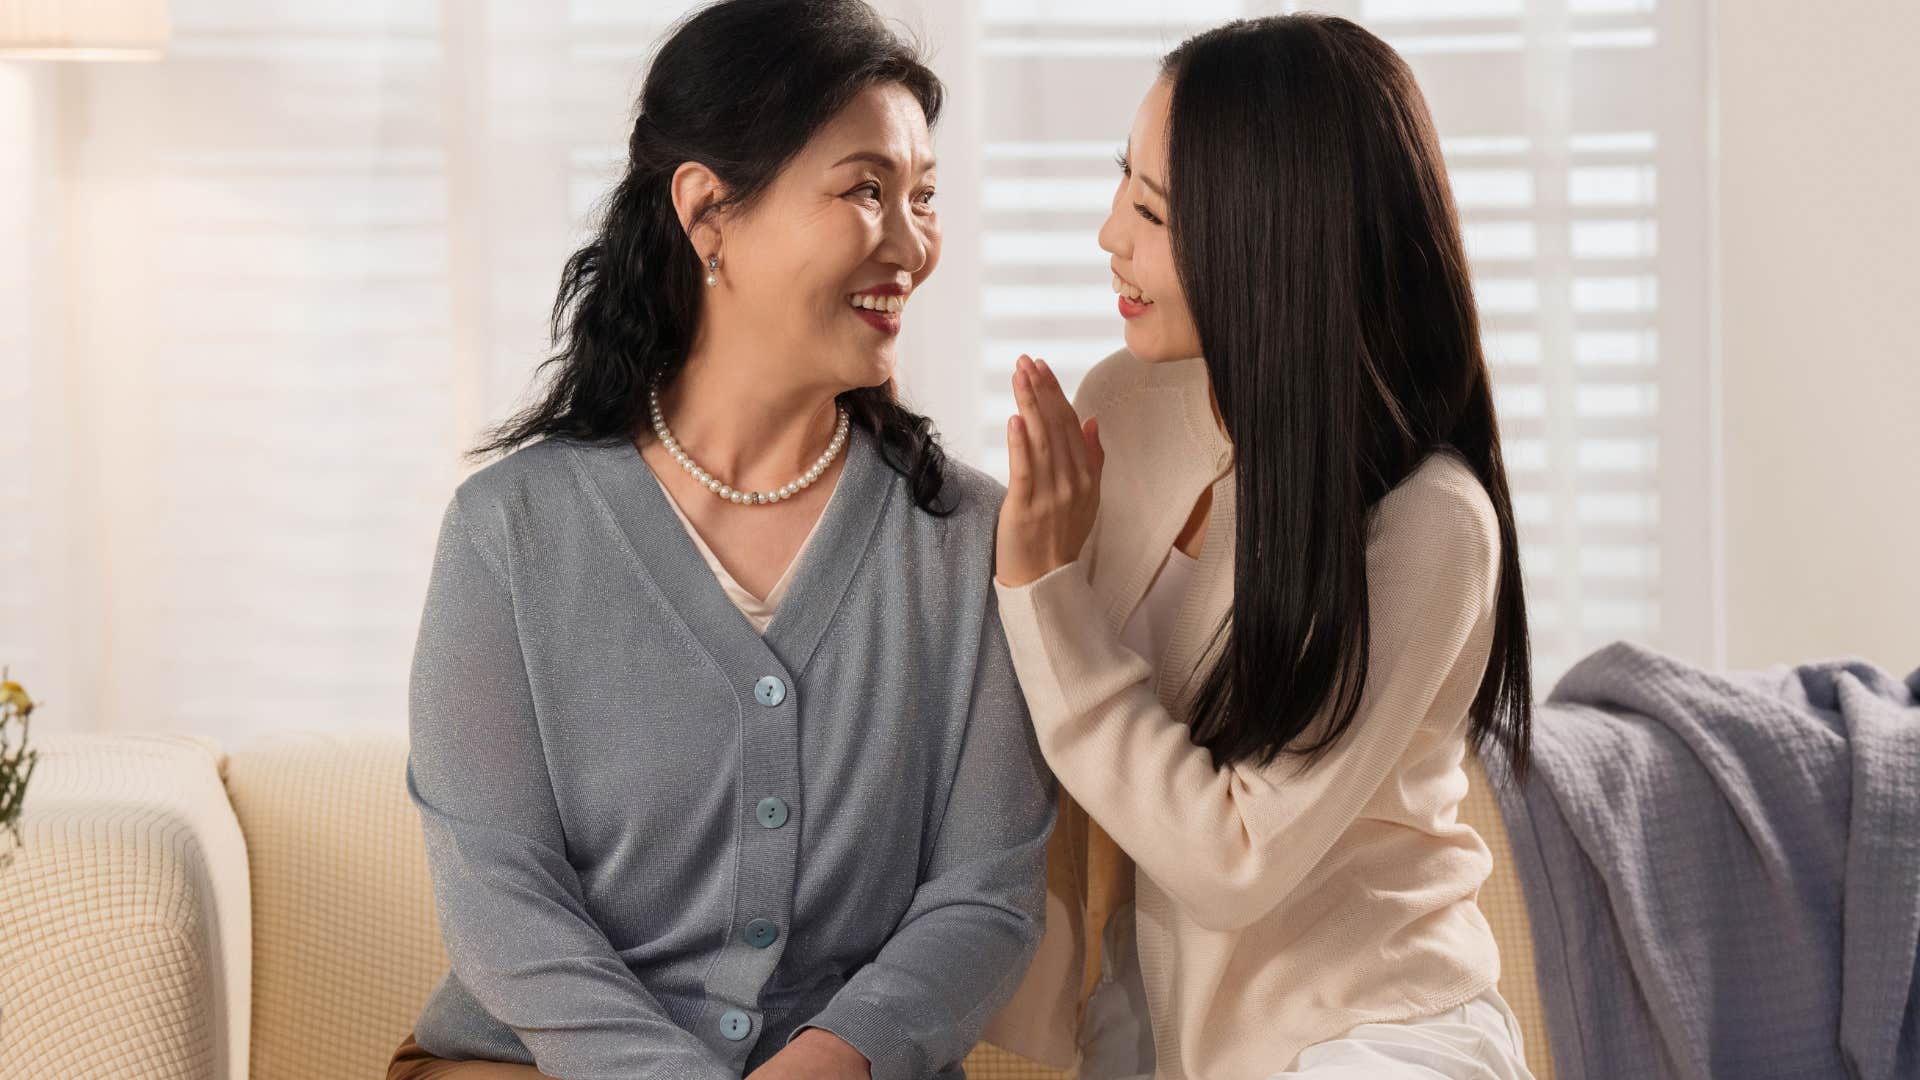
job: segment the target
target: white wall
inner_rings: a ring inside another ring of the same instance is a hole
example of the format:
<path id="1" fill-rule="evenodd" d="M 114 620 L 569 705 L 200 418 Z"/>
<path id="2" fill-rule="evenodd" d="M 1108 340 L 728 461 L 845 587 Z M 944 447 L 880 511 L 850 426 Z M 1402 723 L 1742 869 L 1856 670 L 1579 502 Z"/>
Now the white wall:
<path id="1" fill-rule="evenodd" d="M 1718 179 L 1724 510 L 1725 662 L 1735 668 L 1857 654 L 1903 675 L 1920 665 L 1920 207 L 1919 67 L 1913 63 L 1920 11 L 1910 0 L 1809 4 L 1795 0 L 1722 0 L 1716 28 L 1720 157 Z"/>

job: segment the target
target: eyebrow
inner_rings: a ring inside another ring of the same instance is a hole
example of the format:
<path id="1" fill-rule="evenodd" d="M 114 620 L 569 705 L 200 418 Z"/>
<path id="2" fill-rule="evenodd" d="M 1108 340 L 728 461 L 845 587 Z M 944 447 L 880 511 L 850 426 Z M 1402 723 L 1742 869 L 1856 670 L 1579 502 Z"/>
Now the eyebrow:
<path id="1" fill-rule="evenodd" d="M 848 155 L 834 164 L 833 168 L 856 162 L 865 162 L 890 171 L 900 171 L 897 162 L 889 156 L 874 151 L 859 151 Z M 929 158 L 923 171 L 931 171 L 935 166 L 935 161 Z"/>
<path id="2" fill-rule="evenodd" d="M 1149 189 L 1163 201 L 1167 201 L 1167 196 L 1161 185 L 1151 178 L 1136 170 L 1133 174 L 1139 178 Z M 1130 163 L 1132 157 L 1130 137 L 1126 147 L 1126 155 Z"/>

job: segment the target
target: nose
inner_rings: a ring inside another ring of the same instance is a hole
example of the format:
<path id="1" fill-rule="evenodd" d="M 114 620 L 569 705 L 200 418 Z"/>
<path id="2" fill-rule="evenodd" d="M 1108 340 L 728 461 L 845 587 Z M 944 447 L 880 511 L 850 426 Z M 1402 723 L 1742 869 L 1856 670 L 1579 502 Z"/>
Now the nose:
<path id="1" fill-rule="evenodd" d="M 1124 259 L 1130 255 L 1130 246 L 1128 242 L 1125 221 L 1121 216 L 1126 186 L 1124 180 L 1116 187 L 1110 206 L 1110 212 L 1100 229 L 1098 235 L 1099 246 L 1110 254 Z"/>
<path id="2" fill-rule="evenodd" d="M 910 275 L 917 275 L 928 262 L 931 244 L 920 223 L 905 204 L 896 202 L 890 208 L 883 221 L 882 243 L 876 255 L 880 260 L 899 267 Z"/>

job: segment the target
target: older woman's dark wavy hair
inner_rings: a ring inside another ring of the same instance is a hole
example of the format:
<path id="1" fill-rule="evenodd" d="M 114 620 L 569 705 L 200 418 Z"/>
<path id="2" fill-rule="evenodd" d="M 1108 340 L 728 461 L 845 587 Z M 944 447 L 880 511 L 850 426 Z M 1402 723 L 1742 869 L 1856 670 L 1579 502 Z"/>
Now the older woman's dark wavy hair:
<path id="1" fill-rule="evenodd" d="M 656 379 L 669 382 L 684 365 L 700 309 L 705 271 L 688 241 L 671 200 L 670 180 L 682 162 L 697 161 L 714 170 L 728 194 L 701 214 L 751 205 L 818 130 L 870 85 L 899 84 L 916 98 L 930 127 L 937 121 L 943 98 L 942 84 L 911 47 L 895 36 L 871 7 L 859 0 L 721 0 L 686 17 L 662 44 L 646 76 L 628 146 L 627 171 L 611 194 L 597 234 L 566 262 L 551 318 L 556 353 L 540 365 L 558 367 L 543 398 L 492 431 L 469 455 L 486 456 L 543 435 L 604 442 L 631 438 L 646 425 L 646 388 Z M 946 459 L 929 420 L 900 405 L 892 380 L 839 395 L 852 420 L 876 436 L 887 463 L 908 479 L 916 505 L 937 515 Z"/>
<path id="2" fill-rule="evenodd" d="M 1237 555 L 1224 652 L 1197 690 L 1191 736 L 1220 763 L 1248 760 L 1266 765 L 1283 753 L 1310 761 L 1338 742 L 1356 717 L 1366 681 L 1371 638 L 1365 553 L 1371 509 L 1431 453 L 1446 446 L 1462 454 L 1492 501 L 1501 545 L 1490 657 L 1470 710 L 1469 741 L 1478 750 L 1493 742 L 1505 751 L 1516 779 L 1526 776 L 1532 708 L 1530 654 L 1515 525 L 1468 269 L 1441 152 L 1423 96 L 1405 62 L 1380 39 L 1344 18 L 1303 14 L 1234 22 L 1198 35 L 1165 58 L 1162 75 L 1170 82 L 1169 223 L 1176 265 L 1236 457 Z"/>

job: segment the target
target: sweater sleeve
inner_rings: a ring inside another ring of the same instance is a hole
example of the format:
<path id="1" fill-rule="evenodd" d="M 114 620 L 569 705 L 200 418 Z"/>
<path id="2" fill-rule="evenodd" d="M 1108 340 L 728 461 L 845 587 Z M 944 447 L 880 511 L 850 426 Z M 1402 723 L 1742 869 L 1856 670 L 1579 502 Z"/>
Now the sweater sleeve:
<path id="1" fill-rule="evenodd" d="M 1221 931 L 1243 928 L 1275 908 L 1303 881 L 1391 775 L 1449 679 L 1479 678 L 1486 662 L 1497 562 L 1497 529 L 1485 494 L 1414 477 L 1380 501 L 1366 557 L 1371 638 L 1368 675 L 1354 723 L 1310 769 L 1285 755 L 1266 768 L 1243 763 L 1216 770 L 1208 750 L 1190 742 L 1188 726 L 1168 713 L 1153 691 L 1151 667 L 1112 633 L 1078 561 L 1017 588 L 995 583 L 1019 678 L 1026 693 L 1043 752 L 1065 788 L 1158 885 L 1174 896 L 1201 926 Z"/>
<path id="2" fill-rule="evenodd" d="M 1058 788 L 1038 750 L 991 592 L 974 674 L 969 717 L 957 768 L 921 883 L 893 934 L 874 958 L 852 976 L 820 1012 L 793 1032 L 814 1026 L 833 1032 L 869 1058 L 873 1080 L 919 1080 L 962 1060 L 976 1043 L 985 1024 L 1013 994 L 1039 942 L 1043 928 L 1047 845 L 1057 814 Z"/>
<path id="3" fill-rule="evenodd" d="M 544 1074 L 571 1078 L 669 1075 L 717 1080 L 738 1076 L 695 1036 L 669 1020 L 662 1006 L 624 963 L 585 907 L 581 883 L 569 861 L 507 587 L 467 532 L 457 495 L 444 515 L 413 662 L 410 689 L 410 748 L 406 773 L 409 796 L 421 814 L 436 907 L 452 968 L 473 998 L 521 1039 Z"/>

